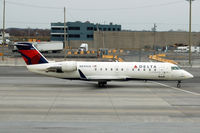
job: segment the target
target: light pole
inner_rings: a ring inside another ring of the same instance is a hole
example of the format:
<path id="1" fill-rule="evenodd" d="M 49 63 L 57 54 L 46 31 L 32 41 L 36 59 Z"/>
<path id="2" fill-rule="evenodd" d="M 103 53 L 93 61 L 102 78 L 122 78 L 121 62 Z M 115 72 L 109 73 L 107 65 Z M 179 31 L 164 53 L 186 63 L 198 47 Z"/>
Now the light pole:
<path id="1" fill-rule="evenodd" d="M 156 30 L 157 26 L 155 22 L 154 25 L 153 29 L 154 35 L 154 41 L 153 46 L 154 56 L 156 53 L 156 48 L 155 50 L 156 44 Z"/>
<path id="2" fill-rule="evenodd" d="M 185 0 L 189 2 L 189 64 L 192 65 L 191 62 L 191 55 L 192 57 L 191 52 L 191 29 L 192 15 L 192 1 L 195 1 L 193 0 Z"/>
<path id="3" fill-rule="evenodd" d="M 66 44 L 66 7 L 64 7 L 64 49 L 65 47 L 64 53 L 65 55 L 64 56 L 66 61 L 66 47 L 67 49 Z"/>
<path id="4" fill-rule="evenodd" d="M 5 0 L 3 2 L 3 24 L 2 37 L 2 55 L 3 53 L 2 57 L 2 61 L 4 61 L 4 51 L 5 37 Z"/>

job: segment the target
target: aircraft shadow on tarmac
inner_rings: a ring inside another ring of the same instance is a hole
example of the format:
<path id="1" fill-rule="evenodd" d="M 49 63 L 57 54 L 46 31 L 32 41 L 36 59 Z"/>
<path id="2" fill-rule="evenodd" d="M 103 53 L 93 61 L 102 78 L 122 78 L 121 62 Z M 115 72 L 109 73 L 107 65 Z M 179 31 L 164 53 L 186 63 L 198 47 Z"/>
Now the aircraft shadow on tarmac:
<path id="1" fill-rule="evenodd" d="M 109 84 L 109 81 L 108 84 L 102 87 L 99 87 L 97 83 L 88 82 L 87 85 L 88 83 L 87 88 L 90 90 L 109 89 L 117 89 L 121 88 L 121 89 L 125 88 L 124 89 L 128 88 L 131 89 L 129 88 L 133 89 L 144 88 L 148 89 L 159 88 L 167 88 L 163 86 L 160 86 L 156 84 L 155 85 L 153 84 L 150 85 L 148 82 L 143 82 L 145 83 L 141 82 L 143 83 L 139 85 L 138 84 L 126 84 L 126 82 L 119 82 L 122 84 L 117 83 L 119 84 L 116 84 L 112 83 L 114 84 Z M 134 81 L 132 82 L 134 83 Z M 82 85 L 81 87 L 83 87 Z"/>
<path id="2" fill-rule="evenodd" d="M 25 87 L 30 88 L 28 87 L 49 88 L 65 88 L 67 89 L 72 88 L 77 89 L 75 88 L 80 88 L 92 90 L 99 89 L 109 89 L 126 88 L 130 88 L 134 89 L 142 88 L 151 89 L 162 88 L 166 88 L 166 86 L 164 86 L 153 83 L 150 81 L 144 82 L 146 81 L 140 81 L 137 83 L 138 81 L 128 81 L 128 83 L 126 82 L 108 82 L 108 84 L 102 87 L 99 87 L 97 82 L 81 81 L 73 81 L 63 82 L 62 80 L 58 80 L 62 82 L 54 83 L 55 82 L 47 83 L 40 83 L 42 82 L 36 83 L 38 82 L 32 83 L 18 84 L 15 86 L 21 87 Z M 187 81 L 183 81 L 182 84 L 182 86 L 183 88 L 191 86 L 187 83 L 192 83 L 193 80 L 196 80 L 193 82 L 197 82 L 198 78 L 194 78 Z M 168 86 L 176 87 L 176 81 L 159 81 L 159 83 L 168 84 L 170 85 Z"/>
<path id="3" fill-rule="evenodd" d="M 97 83 L 95 82 L 80 82 L 78 85 L 77 82 L 71 82 L 70 84 L 64 83 L 56 84 L 52 83 L 48 84 L 47 83 L 41 84 L 43 83 L 36 84 L 38 83 L 30 84 L 31 83 L 25 84 L 19 84 L 15 86 L 17 87 L 34 88 L 34 87 L 39 88 L 64 88 L 62 89 L 67 88 L 65 89 L 70 88 L 75 88 L 73 89 L 80 88 L 92 90 L 99 89 L 108 89 L 125 88 L 150 88 L 148 89 L 153 88 L 159 88 L 157 87 L 162 88 L 162 87 L 165 88 L 162 86 L 160 86 L 156 84 L 155 85 L 153 84 L 150 85 L 148 82 L 146 84 L 145 82 L 139 85 L 137 84 L 127 84 L 123 82 L 120 82 L 120 85 L 119 83 L 115 84 L 116 83 L 109 84 L 112 82 L 108 82 L 108 84 L 102 87 L 99 87 Z"/>

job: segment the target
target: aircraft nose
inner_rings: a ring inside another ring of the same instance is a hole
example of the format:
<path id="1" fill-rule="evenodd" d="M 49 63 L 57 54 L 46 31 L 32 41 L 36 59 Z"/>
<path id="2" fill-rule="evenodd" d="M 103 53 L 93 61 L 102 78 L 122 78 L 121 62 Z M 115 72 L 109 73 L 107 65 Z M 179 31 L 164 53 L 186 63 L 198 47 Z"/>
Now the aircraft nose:
<path id="1" fill-rule="evenodd" d="M 195 77 L 193 75 L 189 73 L 189 76 L 187 77 L 192 78 Z"/>
<path id="2" fill-rule="evenodd" d="M 185 72 L 185 77 L 188 79 L 195 77 L 194 76 L 188 72 Z"/>

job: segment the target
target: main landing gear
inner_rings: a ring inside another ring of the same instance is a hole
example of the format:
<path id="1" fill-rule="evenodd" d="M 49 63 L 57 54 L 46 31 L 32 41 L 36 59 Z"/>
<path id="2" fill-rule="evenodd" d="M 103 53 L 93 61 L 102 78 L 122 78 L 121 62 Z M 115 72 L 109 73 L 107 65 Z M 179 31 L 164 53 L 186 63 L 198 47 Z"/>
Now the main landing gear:
<path id="1" fill-rule="evenodd" d="M 181 81 L 178 81 L 177 86 L 177 88 L 181 88 Z"/>
<path id="2" fill-rule="evenodd" d="M 105 81 L 99 81 L 98 84 L 99 87 L 103 87 L 108 83 Z"/>

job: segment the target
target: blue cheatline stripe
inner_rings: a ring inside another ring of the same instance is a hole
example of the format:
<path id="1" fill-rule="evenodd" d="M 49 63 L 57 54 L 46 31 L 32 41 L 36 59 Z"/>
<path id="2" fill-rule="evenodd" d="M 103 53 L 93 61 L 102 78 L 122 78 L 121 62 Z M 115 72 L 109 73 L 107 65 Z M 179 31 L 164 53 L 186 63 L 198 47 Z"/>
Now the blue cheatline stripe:
<path id="1" fill-rule="evenodd" d="M 41 64 L 44 63 L 48 63 L 48 62 L 41 54 L 40 57 L 41 55 L 39 62 L 37 63 Z M 42 53 L 37 53 L 40 54 Z"/>

